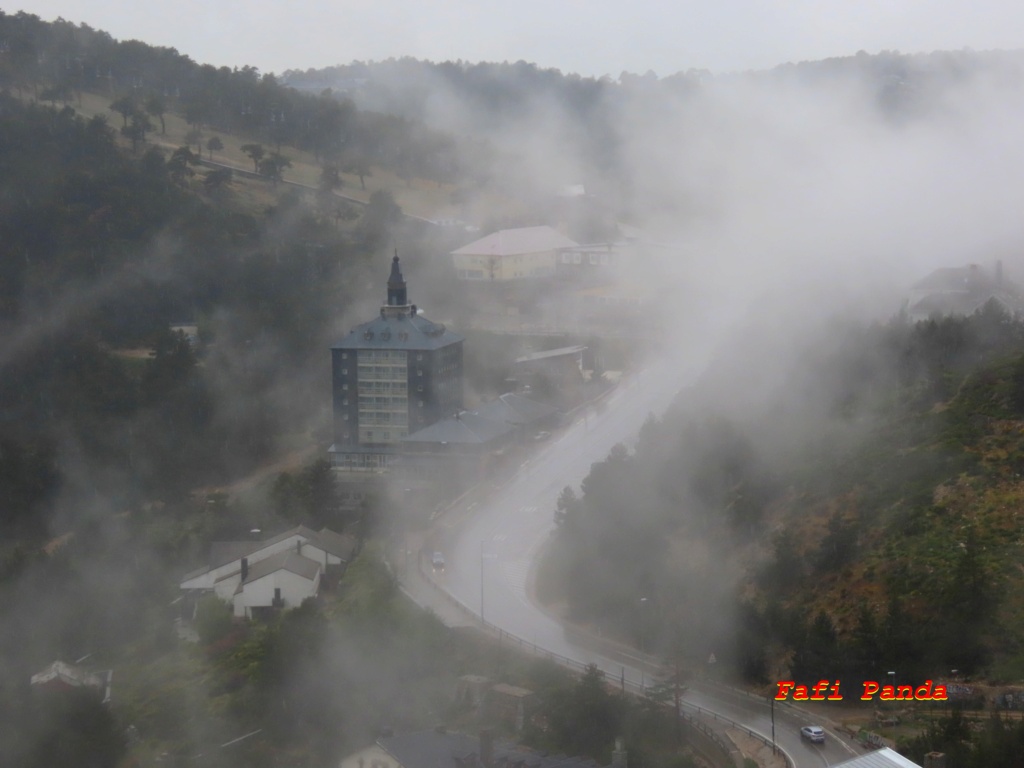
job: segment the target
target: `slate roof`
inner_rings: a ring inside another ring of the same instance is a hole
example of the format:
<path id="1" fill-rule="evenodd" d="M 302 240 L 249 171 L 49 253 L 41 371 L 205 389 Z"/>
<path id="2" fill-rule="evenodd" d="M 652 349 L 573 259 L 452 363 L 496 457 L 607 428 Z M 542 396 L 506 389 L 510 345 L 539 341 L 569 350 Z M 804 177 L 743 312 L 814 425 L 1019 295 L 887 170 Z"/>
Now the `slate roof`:
<path id="1" fill-rule="evenodd" d="M 250 566 L 247 577 L 242 584 L 250 583 L 280 570 L 285 570 L 300 576 L 310 581 L 314 580 L 321 569 L 320 565 L 316 562 L 291 550 L 287 550 L 261 560 Z"/>
<path id="2" fill-rule="evenodd" d="M 533 353 L 520 357 L 515 360 L 516 364 L 542 360 L 577 354 L 588 348 L 583 345 L 576 345 L 567 347 L 560 348 Z"/>
<path id="3" fill-rule="evenodd" d="M 577 246 L 576 242 L 561 234 L 551 227 L 546 225 L 540 226 L 501 230 L 466 245 L 452 252 L 453 255 L 471 255 L 502 256 L 539 253 Z"/>
<path id="4" fill-rule="evenodd" d="M 919 765 L 891 749 L 886 747 L 871 752 L 833 765 L 833 768 L 922 768 Z"/>
<path id="5" fill-rule="evenodd" d="M 210 546 L 210 551 L 208 563 L 183 576 L 181 581 L 186 582 L 219 567 L 240 560 L 269 546 L 281 542 L 294 535 L 300 535 L 304 540 L 316 543 L 325 539 L 325 533 L 330 535 L 331 546 L 340 547 L 338 540 L 346 538 L 325 528 L 320 534 L 302 524 L 283 532 L 267 540 L 259 541 L 233 541 L 213 542 Z M 236 575 L 238 570 L 221 577 L 218 581 Z M 344 556 L 321 545 L 321 548 L 340 557 Z"/>
<path id="6" fill-rule="evenodd" d="M 294 535 L 299 535 L 308 540 L 316 538 L 317 532 L 301 525 L 285 531 L 267 540 L 259 541 L 242 541 L 212 542 L 207 570 L 216 568 L 247 556 L 274 544 L 279 543 Z"/>
<path id="7" fill-rule="evenodd" d="M 422 443 L 475 444 L 482 445 L 508 434 L 513 430 L 513 426 L 487 418 L 475 412 L 463 411 L 458 416 L 439 421 L 403 438 L 403 442 Z"/>
<path id="8" fill-rule="evenodd" d="M 497 399 L 482 404 L 476 409 L 476 413 L 485 418 L 505 424 L 525 425 L 537 422 L 556 414 L 559 410 L 551 406 L 537 402 L 513 393 L 507 393 L 502 395 Z"/>
<path id="9" fill-rule="evenodd" d="M 356 547 L 356 539 L 349 535 L 339 534 L 325 527 L 309 543 L 319 547 L 330 554 L 340 558 L 344 562 L 349 562 Z"/>
<path id="10" fill-rule="evenodd" d="M 395 758 L 405 768 L 479 768 L 480 738 L 454 733 L 440 733 L 436 731 L 422 731 L 383 738 L 377 744 Z M 597 768 L 599 764 L 586 758 L 542 755 L 527 749 L 508 744 L 496 739 L 493 748 L 493 768 L 559 768 L 580 767 Z"/>
<path id="11" fill-rule="evenodd" d="M 399 314 L 398 316 L 380 316 L 370 321 L 357 326 L 337 344 L 333 345 L 332 349 L 383 349 L 406 350 L 435 350 L 464 340 L 464 337 L 447 329 L 443 324 L 434 323 L 422 315 Z"/>

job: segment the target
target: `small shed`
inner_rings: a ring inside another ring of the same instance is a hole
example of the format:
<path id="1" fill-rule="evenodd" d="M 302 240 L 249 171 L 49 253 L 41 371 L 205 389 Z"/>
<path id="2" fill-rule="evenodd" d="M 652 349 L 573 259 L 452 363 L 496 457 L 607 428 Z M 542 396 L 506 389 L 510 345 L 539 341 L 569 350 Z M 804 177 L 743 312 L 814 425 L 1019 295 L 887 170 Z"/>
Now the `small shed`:
<path id="1" fill-rule="evenodd" d="M 491 715 L 497 719 L 514 726 L 517 731 L 521 731 L 526 720 L 530 715 L 535 695 L 531 690 L 503 683 L 498 683 L 491 688 L 488 707 Z"/>

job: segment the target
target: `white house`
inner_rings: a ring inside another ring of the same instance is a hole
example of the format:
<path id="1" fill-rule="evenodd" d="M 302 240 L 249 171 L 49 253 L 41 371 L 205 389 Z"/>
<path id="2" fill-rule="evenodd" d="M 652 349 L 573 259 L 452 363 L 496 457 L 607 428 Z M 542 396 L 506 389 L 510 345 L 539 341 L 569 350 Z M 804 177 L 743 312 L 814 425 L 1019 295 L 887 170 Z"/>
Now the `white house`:
<path id="1" fill-rule="evenodd" d="M 251 567 L 246 566 L 243 570 L 243 575 L 232 597 L 234 617 L 259 618 L 261 614 L 278 609 L 288 609 L 298 607 L 305 599 L 317 596 L 323 571 L 319 563 L 295 551 L 284 551 L 261 560 Z"/>
<path id="2" fill-rule="evenodd" d="M 333 573 L 340 576 L 354 554 L 356 543 L 353 537 L 336 533 L 326 528 L 318 532 L 300 525 L 265 541 L 215 542 L 211 545 L 209 563 L 187 574 L 180 583 L 180 588 L 186 592 L 186 606 L 193 609 L 200 596 L 213 592 L 222 600 L 238 605 L 236 598 L 247 579 L 251 582 L 253 573 L 263 573 L 258 568 L 263 561 L 278 558 L 274 563 L 279 563 L 284 555 L 294 554 L 316 566 L 321 574 Z M 307 575 L 310 568 L 303 566 L 302 573 Z M 239 615 L 251 615 L 248 611 L 243 610 Z M 319 587 L 320 575 L 315 583 Z"/>

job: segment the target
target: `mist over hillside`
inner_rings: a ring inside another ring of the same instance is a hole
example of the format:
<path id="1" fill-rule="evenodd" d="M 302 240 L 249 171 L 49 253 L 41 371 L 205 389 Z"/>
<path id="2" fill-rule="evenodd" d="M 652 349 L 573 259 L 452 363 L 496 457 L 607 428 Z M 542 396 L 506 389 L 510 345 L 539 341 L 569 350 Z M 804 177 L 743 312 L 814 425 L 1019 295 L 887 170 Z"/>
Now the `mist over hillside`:
<path id="1" fill-rule="evenodd" d="M 1007 544 L 989 530 L 934 553 L 932 531 L 968 523 L 998 501 L 985 480 L 1016 501 L 1016 444 L 1005 437 L 1020 424 L 1020 321 L 998 312 L 916 326 L 902 313 L 912 285 L 937 268 L 978 265 L 1009 283 L 1024 281 L 1019 203 L 1024 196 L 1024 57 L 1016 53 L 862 54 L 722 77 L 696 71 L 595 80 L 519 64 L 425 63 L 407 59 L 282 75 L 198 64 L 176 52 L 21 13 L 0 15 L 0 369 L 0 637 L 3 747 L 13 764 L 52 765 L 64 758 L 46 747 L 70 717 L 82 742 L 115 765 L 134 726 L 139 754 L 184 756 L 262 730 L 246 759 L 331 761 L 388 724 L 425 727 L 444 715 L 450 681 L 487 657 L 405 603 L 375 541 L 393 535 L 397 504 L 389 494 L 342 505 L 325 457 L 331 434 L 330 345 L 381 309 L 393 253 L 400 252 L 413 301 L 457 330 L 494 305 L 494 291 L 459 280 L 449 253 L 499 228 L 552 225 L 584 244 L 628 240 L 639 256 L 618 266 L 615 283 L 645 297 L 620 354 L 626 382 L 652 358 L 714 361 L 664 421 L 649 421 L 636 453 L 618 449 L 560 503 L 561 524 L 583 529 L 562 566 L 571 615 L 636 643 L 636 593 L 665 601 L 667 622 L 643 640 L 666 654 L 677 641 L 704 655 L 707 637 L 739 639 L 722 660 L 759 683 L 791 662 L 803 675 L 838 660 L 857 621 L 901 621 L 901 594 L 932 585 L 906 615 L 940 605 L 954 616 L 927 626 L 947 634 L 935 647 L 903 646 L 900 658 L 981 671 L 995 657 L 1005 679 L 1018 676 L 1020 652 L 998 649 L 999 631 L 1014 626 L 1017 582 L 991 578 Z M 203 562 L 210 543 L 278 532 L 300 524 L 343 529 L 367 544 L 366 555 L 323 613 L 314 604 L 280 622 L 238 630 L 216 605 L 196 647 L 178 637 L 179 578 Z M 88 658 L 126 671 L 123 698 L 108 709 L 85 700 L 78 715 L 24 698 L 28 678 L 55 659 Z M 535 342 L 493 333 L 467 352 L 467 392 L 476 400 L 501 390 L 511 361 Z M 828 615 L 856 551 L 875 558 L 862 614 Z M 633 577 L 592 573 L 591 534 L 623 573 L 645 558 Z M 984 615 L 971 613 L 957 574 L 970 575 L 986 597 Z M 862 495 L 841 510 L 829 493 L 838 487 Z M 887 551 L 878 538 L 907 524 L 910 532 Z M 959 615 L 978 621 L 969 637 L 949 631 Z M 811 521 L 788 550 L 777 532 L 798 530 Z M 523 307 L 543 288 L 522 281 Z M 169 328 L 195 325 L 195 341 Z M 614 549 L 624 529 L 631 546 Z"/>

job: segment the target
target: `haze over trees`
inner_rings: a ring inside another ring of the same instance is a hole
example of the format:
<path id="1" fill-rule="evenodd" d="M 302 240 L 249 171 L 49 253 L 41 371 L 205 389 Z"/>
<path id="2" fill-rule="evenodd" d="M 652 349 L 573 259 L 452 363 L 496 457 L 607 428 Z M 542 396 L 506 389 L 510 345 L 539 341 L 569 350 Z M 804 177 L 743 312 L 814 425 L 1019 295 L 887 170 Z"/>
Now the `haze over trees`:
<path id="1" fill-rule="evenodd" d="M 473 652 L 403 601 L 372 546 L 329 613 L 309 604 L 271 625 L 236 632 L 218 606 L 204 607 L 199 651 L 182 652 L 170 611 L 180 574 L 201 562 L 207 543 L 301 523 L 350 525 L 320 451 L 328 437 L 328 347 L 347 321 L 377 311 L 387 256 L 400 244 L 419 297 L 456 317 L 473 316 L 465 291 L 435 260 L 475 235 L 410 227 L 399 201 L 424 187 L 483 227 L 565 222 L 603 243 L 623 222 L 654 227 L 628 277 L 654 286 L 657 310 L 643 316 L 644 344 L 685 355 L 753 305 L 757 319 L 725 343 L 715 365 L 670 415 L 645 425 L 635 453 L 619 448 L 558 501 L 556 555 L 546 568 L 546 590 L 567 602 L 569 617 L 692 669 L 714 655 L 746 680 L 763 684 L 785 669 L 800 680 L 874 675 L 891 665 L 917 680 L 947 668 L 1018 680 L 1024 667 L 1012 630 L 1017 624 L 1020 425 L 1024 418 L 1024 328 L 991 306 L 972 318 L 878 324 L 834 319 L 829 305 L 801 325 L 783 323 L 778 303 L 811 303 L 830 257 L 842 285 L 884 263 L 889 284 L 935 259 L 962 261 L 1012 243 L 1020 222 L 1013 178 L 1021 61 L 1013 54 L 862 55 L 716 79 L 701 72 L 591 80 L 523 64 L 388 62 L 284 76 L 198 64 L 175 52 L 60 21 L 0 14 L 0 540 L 0 763 L 54 765 L 79 752 L 106 766 L 121 758 L 130 724 L 146 748 L 185 757 L 262 727 L 263 735 L 224 760 L 249 766 L 271 754 L 324 763 L 373 738 L 381 725 L 434 725 L 452 675 L 470 670 Z M 543 690 L 549 727 L 530 734 L 538 745 L 607 759 L 612 734 L 657 717 L 648 703 L 627 707 L 593 671 Z M 112 711 L 89 700 L 26 705 L 24 671 L 88 655 L 123 668 L 124 687 Z M 230 499 L 225 487 L 285 457 L 290 468 L 272 474 L 266 499 Z M 506 384 L 486 363 L 520 342 L 490 338 L 467 368 L 482 389 Z M 365 207 L 341 209 L 335 196 L 345 172 L 372 188 Z M 278 183 L 307 152 L 316 158 L 311 196 Z M 230 142 L 253 172 L 201 168 Z M 982 743 L 1006 751 L 1015 731 L 994 722 Z M 72 105 L 98 93 L 108 114 L 85 120 Z M 154 146 L 183 117 L 184 148 Z M 956 742 L 959 723 L 925 735 L 935 744 Z M 323 93 L 326 76 L 365 83 Z M 928 189 L 924 220 L 906 190 Z M 199 342 L 169 329 L 194 320 Z M 558 193 L 581 182 L 587 187 L 579 201 Z M 964 158 L 996 159 L 976 175 Z"/>
<path id="2" fill-rule="evenodd" d="M 881 679 L 886 669 L 900 669 L 901 680 L 941 679 L 949 670 L 1013 678 L 1020 666 L 1019 648 L 1002 640 L 1018 620 L 1015 597 L 1022 586 L 1014 575 L 1020 537 L 1006 530 L 1020 492 L 1015 458 L 1022 448 L 1014 430 L 1024 418 L 1016 395 L 1018 372 L 1024 364 L 1024 324 L 991 305 L 976 315 L 910 324 L 901 318 L 873 327 L 839 327 L 786 357 L 805 361 L 782 378 L 763 404 L 739 417 L 713 405 L 724 396 L 743 397 L 741 385 L 756 374 L 743 354 L 751 341 L 738 339 L 668 416 L 646 423 L 634 454 L 619 448 L 594 468 L 578 493 L 567 487 L 554 510 L 558 534 L 548 574 L 568 603 L 570 617 L 667 655 L 681 652 L 689 665 L 700 668 L 711 653 L 752 682 Z M 991 508 L 993 497 L 1009 506 Z"/>

